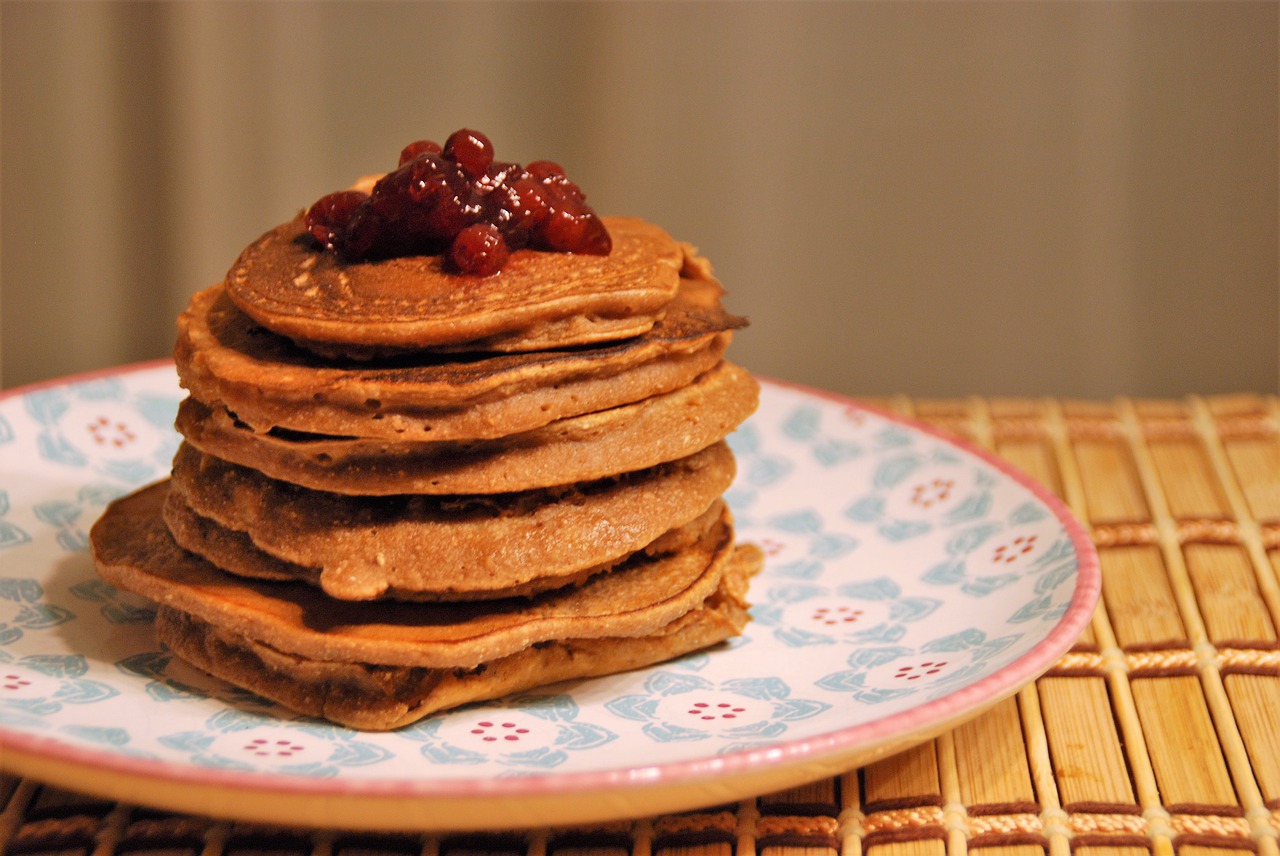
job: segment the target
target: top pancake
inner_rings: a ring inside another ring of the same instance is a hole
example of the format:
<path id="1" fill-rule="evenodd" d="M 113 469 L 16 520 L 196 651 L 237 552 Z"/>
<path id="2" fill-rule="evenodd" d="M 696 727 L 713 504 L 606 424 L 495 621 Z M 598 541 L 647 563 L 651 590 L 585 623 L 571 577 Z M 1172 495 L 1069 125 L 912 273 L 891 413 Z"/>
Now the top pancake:
<path id="1" fill-rule="evenodd" d="M 232 303 L 222 283 L 197 293 L 179 319 L 174 356 L 181 384 L 206 405 L 224 404 L 242 422 L 260 432 L 275 427 L 312 433 L 407 440 L 463 440 L 501 437 L 537 428 L 556 420 L 626 404 L 685 386 L 718 363 L 735 330 L 747 322 L 722 308 L 723 287 L 706 271 L 691 264 L 680 279 L 679 291 L 648 332 L 630 339 L 587 347 L 508 354 L 431 355 L 370 362 L 323 360 L 256 324 Z"/>
<path id="2" fill-rule="evenodd" d="M 443 269 L 440 255 L 396 257 L 374 261 L 348 262 L 337 253 L 318 249 L 300 216 L 269 231 L 245 249 L 226 277 L 228 294 L 238 307 L 262 326 L 324 356 L 372 357 L 425 349 L 519 352 L 597 343 L 642 334 L 652 326 L 658 313 L 676 294 L 686 251 L 663 230 L 636 218 L 603 218 L 614 245 L 608 256 L 522 250 L 514 253 L 502 271 L 491 277 L 463 276 Z"/>

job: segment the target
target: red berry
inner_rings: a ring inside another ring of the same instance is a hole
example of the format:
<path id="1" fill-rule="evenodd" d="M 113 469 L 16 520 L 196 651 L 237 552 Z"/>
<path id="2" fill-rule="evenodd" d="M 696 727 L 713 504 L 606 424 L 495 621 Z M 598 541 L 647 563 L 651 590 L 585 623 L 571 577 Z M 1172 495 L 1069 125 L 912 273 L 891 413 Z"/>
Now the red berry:
<path id="1" fill-rule="evenodd" d="M 348 190 L 321 198 L 307 214 L 306 226 L 319 243 L 353 261 L 397 256 L 448 253 L 451 264 L 461 272 L 487 277 L 501 269 L 512 251 L 524 248 L 607 255 L 612 242 L 603 223 L 585 202 L 585 195 L 558 163 L 542 160 L 527 165 L 495 161 L 493 146 L 482 133 L 463 128 L 450 135 L 443 147 L 424 139 L 403 148 L 397 169 L 378 180 L 369 194 Z"/>
<path id="2" fill-rule="evenodd" d="M 328 194 L 312 205 L 304 217 L 308 231 L 327 249 L 333 249 L 348 225 L 357 208 L 368 199 L 368 194 L 353 190 L 348 190 Z"/>
<path id="3" fill-rule="evenodd" d="M 564 209 L 555 209 L 540 230 L 541 236 L 549 249 L 562 252 L 572 252 L 579 243 L 582 235 L 582 225 L 580 219 L 571 212 Z"/>
<path id="4" fill-rule="evenodd" d="M 551 204 L 545 192 L 544 185 L 531 177 L 517 179 L 511 186 L 510 202 L 511 206 L 510 212 L 512 228 L 530 231 L 542 224 L 551 214 Z"/>
<path id="5" fill-rule="evenodd" d="M 448 204 L 450 200 L 467 191 L 467 180 L 441 156 L 426 155 L 418 158 L 398 170 L 403 176 L 387 186 L 388 198 L 394 199 L 397 204 L 402 206 L 407 202 L 429 205 Z"/>
<path id="6" fill-rule="evenodd" d="M 450 259 L 459 271 L 478 276 L 489 276 L 497 273 L 504 266 L 509 254 L 506 243 L 496 226 L 488 223 L 477 223 L 462 229 L 454 239 L 450 248 Z"/>
<path id="7" fill-rule="evenodd" d="M 446 141 L 443 152 L 446 157 L 453 159 L 466 174 L 474 179 L 484 175 L 494 157 L 494 147 L 484 134 L 464 128 L 454 132 Z"/>
<path id="8" fill-rule="evenodd" d="M 442 152 L 441 146 L 433 141 L 425 140 L 421 140 L 411 143 L 402 150 L 400 156 L 398 165 L 402 166 L 412 160 L 424 154 L 438 154 Z"/>
<path id="9" fill-rule="evenodd" d="M 526 170 L 535 178 L 541 181 L 545 181 L 548 179 L 554 179 L 563 178 L 566 174 L 562 166 L 555 162 L 547 160 L 539 160 L 531 162 L 526 166 Z"/>
<path id="10" fill-rule="evenodd" d="M 494 190 L 510 184 L 526 174 L 523 168 L 517 163 L 493 161 L 487 168 L 484 174 L 476 178 L 476 185 L 479 190 Z"/>
<path id="11" fill-rule="evenodd" d="M 611 238 L 602 220 L 587 208 L 588 213 L 584 216 L 578 245 L 573 252 L 595 255 L 607 255 L 611 252 L 612 246 Z"/>
<path id="12" fill-rule="evenodd" d="M 346 228 L 340 235 L 335 248 L 348 260 L 358 261 L 369 257 L 378 241 L 383 229 L 382 222 L 370 205 L 366 204 L 357 209 L 353 214 Z"/>

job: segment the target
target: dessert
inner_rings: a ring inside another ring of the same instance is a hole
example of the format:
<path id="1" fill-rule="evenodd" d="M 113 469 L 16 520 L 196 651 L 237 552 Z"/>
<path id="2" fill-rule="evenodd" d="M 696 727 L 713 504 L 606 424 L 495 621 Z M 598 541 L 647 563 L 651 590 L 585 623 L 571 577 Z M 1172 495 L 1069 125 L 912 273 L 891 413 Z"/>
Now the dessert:
<path id="1" fill-rule="evenodd" d="M 646 468 L 689 455 L 717 441 L 746 419 L 756 406 L 756 383 L 743 368 L 723 360 L 685 386 L 631 403 L 554 421 L 527 431 L 491 439 L 427 441 L 328 435 L 274 430 L 256 434 L 224 407 L 210 407 L 191 397 L 180 404 L 176 426 L 190 445 L 213 456 L 250 467 L 276 479 L 331 492 L 362 495 L 502 493 L 562 483 L 585 481 Z"/>
<path id="2" fill-rule="evenodd" d="M 158 602 L 157 634 L 173 652 L 195 666 L 279 702 L 296 711 L 361 729 L 382 730 L 400 727 L 439 710 L 568 679 L 602 675 L 650 664 L 711 645 L 740 632 L 747 619 L 744 598 L 749 578 L 759 569 L 759 553 L 750 547 L 731 547 L 728 522 L 722 521 L 685 549 L 646 556 L 594 581 L 531 598 L 476 605 L 335 601 L 306 583 L 271 583 L 238 579 L 176 546 L 159 515 L 166 487 L 159 483 L 119 501 L 93 541 L 99 570 L 111 582 Z"/>
<path id="3" fill-rule="evenodd" d="M 737 543 L 723 494 L 734 478 L 734 459 L 724 439 L 754 411 L 758 389 L 750 374 L 723 358 L 734 332 L 747 322 L 723 309 L 723 290 L 694 248 L 637 219 L 599 217 L 555 163 L 498 163 L 485 136 L 463 129 L 440 146 L 424 141 L 405 147 L 395 171 L 327 196 L 249 246 L 232 265 L 225 280 L 196 294 L 180 318 L 174 357 L 186 398 L 175 423 L 183 438 L 169 477 L 112 503 L 90 533 L 96 566 L 105 580 L 158 602 L 157 637 L 186 662 L 305 714 L 364 729 L 393 729 L 449 707 L 555 682 L 635 668 L 713 645 L 740 633 L 747 619 L 746 589 L 763 559 L 754 546 Z"/>
<path id="4" fill-rule="evenodd" d="M 688 279 L 648 333 L 586 348 L 567 347 L 514 354 L 477 353 L 444 355 L 428 352 L 417 357 L 370 361 L 320 358 L 250 320 L 227 296 L 225 286 L 217 285 L 196 294 L 179 319 L 175 357 L 181 381 L 196 400 L 224 407 L 258 433 L 279 429 L 329 435 L 432 441 L 502 437 L 537 428 L 561 418 L 597 412 L 683 387 L 721 363 L 733 331 L 745 323 L 722 310 L 720 285 L 710 278 Z M 484 287 L 498 289 L 496 280 Z"/>
<path id="5" fill-rule="evenodd" d="M 438 256 L 391 257 L 374 264 L 352 264 L 336 253 L 316 253 L 301 218 L 290 221 L 265 234 L 244 251 L 226 278 L 229 297 L 248 317 L 316 352 L 354 356 L 387 355 L 429 349 L 479 351 L 528 351 L 614 340 L 644 333 L 679 288 L 682 249 L 664 230 L 634 218 L 609 218 L 604 222 L 615 239 L 613 251 L 604 256 L 545 253 L 526 258 L 503 273 L 501 288 L 457 288 L 458 275 Z"/>
<path id="6" fill-rule="evenodd" d="M 244 533 L 259 551 L 319 572 L 318 581 L 330 596 L 348 600 L 381 598 L 446 600 L 503 597 L 514 589 L 553 588 L 617 563 L 666 533 L 699 518 L 729 486 L 734 472 L 732 454 L 721 441 L 687 458 L 604 479 L 513 493 L 475 496 L 403 494 L 373 497 L 341 495 L 292 485 L 182 447 L 175 459 L 165 512 L 175 505 L 231 531 Z M 193 543 L 183 545 L 214 559 Z"/>

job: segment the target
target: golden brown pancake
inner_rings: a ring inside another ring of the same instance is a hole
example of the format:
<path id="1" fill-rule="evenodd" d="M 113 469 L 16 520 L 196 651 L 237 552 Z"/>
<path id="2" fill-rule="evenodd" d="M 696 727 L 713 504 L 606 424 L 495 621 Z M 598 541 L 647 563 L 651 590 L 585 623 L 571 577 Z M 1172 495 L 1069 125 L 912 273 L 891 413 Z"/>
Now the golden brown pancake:
<path id="1" fill-rule="evenodd" d="M 641 469 L 686 456 L 727 436 L 757 407 L 758 384 L 747 371 L 725 360 L 686 387 L 600 412 L 558 420 L 535 430 L 494 440 L 441 442 L 400 442 L 377 439 L 343 438 L 278 431 L 258 434 L 237 421 L 224 407 L 210 408 L 190 396 L 180 404 L 176 426 L 191 445 L 211 455 L 261 471 L 270 477 L 321 490 L 358 495 L 503 493 L 587 480 Z"/>
<path id="2" fill-rule="evenodd" d="M 306 584 L 259 581 L 232 576 L 177 546 L 160 516 L 167 489 L 163 481 L 113 502 L 89 535 L 98 572 L 113 585 L 254 638 L 295 655 L 309 658 L 437 668 L 468 668 L 552 639 L 640 636 L 655 631 L 703 601 L 716 589 L 732 546 L 732 525 L 723 522 L 711 528 L 696 544 L 676 553 L 642 557 L 615 572 L 595 576 L 580 586 L 552 591 L 531 598 L 463 603 L 342 602 Z"/>
<path id="3" fill-rule="evenodd" d="M 300 581 L 320 586 L 322 569 L 290 563 L 258 549 L 246 533 L 226 528 L 190 509 L 177 492 L 169 490 L 161 514 L 177 544 L 229 573 L 256 579 L 284 581 Z M 439 601 L 489 600 L 529 596 L 555 588 L 578 584 L 595 574 L 610 570 L 636 554 L 632 553 L 622 557 L 616 562 L 585 568 L 567 577 L 537 578 L 504 589 L 438 593 L 429 592 L 397 593 L 400 600 Z M 638 551 L 648 555 L 657 555 L 681 549 L 699 538 L 727 514 L 724 501 L 717 501 L 698 518 L 661 536 Z"/>
<path id="4" fill-rule="evenodd" d="M 270 479 L 253 470 L 210 457 L 184 444 L 175 456 L 171 487 L 188 509 L 229 529 L 246 533 L 259 550 L 292 564 L 320 570 L 320 584 L 330 597 L 351 600 L 453 596 L 475 598 L 541 580 L 544 586 L 572 581 L 586 569 L 609 566 L 704 513 L 729 486 L 734 475 L 734 457 L 723 441 L 686 458 L 632 473 L 575 485 L 493 496 L 423 496 L 353 497 L 317 491 Z"/>
<path id="5" fill-rule="evenodd" d="M 685 250 L 662 229 L 635 218 L 603 218 L 614 246 L 606 256 L 520 250 L 514 253 L 502 271 L 493 277 L 464 276 L 444 270 L 441 256 L 410 256 L 350 263 L 335 252 L 319 250 L 300 217 L 273 229 L 245 249 L 226 277 L 229 294 L 237 306 L 259 324 L 323 355 L 365 357 L 428 349 L 517 352 L 591 344 L 639 335 L 650 329 L 659 311 L 675 296 Z"/>
<path id="6" fill-rule="evenodd" d="M 170 489 L 169 480 L 164 480 L 166 495 L 161 514 L 173 539 L 179 546 L 231 574 L 260 580 L 301 582 L 320 587 L 320 568 L 293 564 L 259 550 L 245 533 L 223 527 L 214 521 L 198 514 L 185 504 L 180 494 Z"/>
<path id="7" fill-rule="evenodd" d="M 568 680 L 612 674 L 648 666 L 715 645 L 740 634 L 749 620 L 745 598 L 749 578 L 760 569 L 762 555 L 752 545 L 736 547 L 717 589 L 701 603 L 663 627 L 639 637 L 564 638 L 538 644 L 470 669 L 391 666 L 300 657 L 167 606 L 157 609 L 157 637 L 178 656 L 202 670 L 279 703 L 296 712 L 364 730 L 388 730 L 404 726 L 436 712 Z"/>
<path id="8" fill-rule="evenodd" d="M 677 295 L 646 334 L 601 346 L 501 355 L 420 355 L 411 359 L 370 363 L 326 362 L 255 323 L 235 307 L 221 284 L 196 294 L 180 318 L 175 360 L 182 385 L 207 406 L 223 405 L 241 421 L 261 432 L 276 427 L 311 433 L 413 441 L 491 439 L 536 429 L 553 421 L 635 402 L 688 384 L 719 363 L 734 331 L 746 322 L 725 312 L 721 303 L 722 287 L 713 279 L 684 277 Z"/>

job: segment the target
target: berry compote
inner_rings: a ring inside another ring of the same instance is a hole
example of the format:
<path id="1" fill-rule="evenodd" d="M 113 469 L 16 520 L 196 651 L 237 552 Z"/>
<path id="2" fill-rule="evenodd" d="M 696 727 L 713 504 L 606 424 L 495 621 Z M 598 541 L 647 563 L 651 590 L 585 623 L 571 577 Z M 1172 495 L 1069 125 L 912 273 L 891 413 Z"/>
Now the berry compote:
<path id="1" fill-rule="evenodd" d="M 380 178 L 369 193 L 348 189 L 327 195 L 312 205 L 305 215 L 306 228 L 319 244 L 353 262 L 399 256 L 440 254 L 460 273 L 487 277 L 500 271 L 512 252 L 523 248 L 607 256 L 613 244 L 602 221 L 585 201 L 585 195 L 557 163 L 543 160 L 523 165 L 495 160 L 493 144 L 477 130 L 461 129 L 450 135 L 443 146 L 427 140 L 413 142 L 402 150 L 397 169 Z"/>

